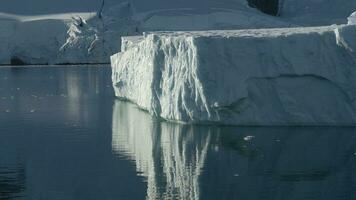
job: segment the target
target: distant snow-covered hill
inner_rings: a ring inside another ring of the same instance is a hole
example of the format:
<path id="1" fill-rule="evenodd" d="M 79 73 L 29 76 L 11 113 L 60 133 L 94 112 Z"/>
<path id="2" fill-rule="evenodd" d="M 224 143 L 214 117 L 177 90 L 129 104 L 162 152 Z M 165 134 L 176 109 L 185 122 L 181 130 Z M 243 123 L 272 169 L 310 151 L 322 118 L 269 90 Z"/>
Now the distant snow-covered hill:
<path id="1" fill-rule="evenodd" d="M 336 3 L 328 0 L 206 0 L 152 0 L 148 1 L 140 0 L 134 0 L 127 2 L 120 0 L 105 0 L 103 8 L 101 13 L 102 0 L 88 0 L 84 2 L 80 0 L 30 0 L 26 1 L 18 0 L 2 0 L 0 10 L 0 38 L 0 64 L 20 63 L 35 64 L 97 63 L 109 63 L 109 56 L 119 51 L 121 44 L 121 36 L 139 35 L 143 32 L 156 31 L 191 31 L 196 30 L 265 28 L 318 25 L 323 25 L 335 23 L 346 23 L 346 19 L 356 7 L 356 1 L 340 0 Z M 279 10 L 276 17 L 265 14 L 258 10 L 268 11 L 267 7 L 277 2 Z"/>

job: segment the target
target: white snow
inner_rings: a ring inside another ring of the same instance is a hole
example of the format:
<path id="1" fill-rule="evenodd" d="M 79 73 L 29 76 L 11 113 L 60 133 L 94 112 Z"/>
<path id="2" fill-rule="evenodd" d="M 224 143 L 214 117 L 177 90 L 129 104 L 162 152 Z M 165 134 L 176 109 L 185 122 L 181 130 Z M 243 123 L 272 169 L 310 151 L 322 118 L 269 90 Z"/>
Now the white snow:
<path id="1" fill-rule="evenodd" d="M 356 26 L 334 26 L 299 28 L 267 29 L 224 31 L 170 32 L 147 33 L 144 37 L 127 37 L 123 39 L 122 52 L 111 57 L 113 72 L 112 78 L 115 89 L 116 96 L 132 101 L 152 114 L 170 120 L 192 123 L 207 123 L 214 122 L 237 125 L 356 125 L 356 54 L 354 50 L 356 46 Z"/>

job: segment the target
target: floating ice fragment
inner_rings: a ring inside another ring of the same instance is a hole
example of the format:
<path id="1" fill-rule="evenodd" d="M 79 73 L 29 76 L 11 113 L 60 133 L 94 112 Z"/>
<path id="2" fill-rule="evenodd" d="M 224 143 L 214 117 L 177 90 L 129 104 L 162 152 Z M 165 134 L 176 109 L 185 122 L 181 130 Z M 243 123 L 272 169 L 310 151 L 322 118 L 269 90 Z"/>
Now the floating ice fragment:
<path id="1" fill-rule="evenodd" d="M 249 141 L 253 139 L 255 136 L 248 136 L 244 137 L 245 142 L 246 141 Z"/>

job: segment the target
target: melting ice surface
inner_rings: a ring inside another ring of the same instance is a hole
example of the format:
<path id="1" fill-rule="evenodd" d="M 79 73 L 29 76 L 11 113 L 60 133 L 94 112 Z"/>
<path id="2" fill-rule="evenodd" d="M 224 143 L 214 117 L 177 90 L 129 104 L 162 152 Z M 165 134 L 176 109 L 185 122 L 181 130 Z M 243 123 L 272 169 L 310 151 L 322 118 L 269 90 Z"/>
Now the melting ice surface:
<path id="1" fill-rule="evenodd" d="M 283 127 L 268 128 L 221 126 L 204 126 L 182 125 L 159 121 L 130 103 L 119 101 L 114 98 L 110 77 L 110 67 L 1 68 L 0 69 L 0 199 L 23 199 L 27 200 L 48 199 L 84 200 L 113 199 L 276 199 L 284 200 L 297 199 L 329 200 L 342 199 L 356 199 L 356 128 L 292 128 Z"/>

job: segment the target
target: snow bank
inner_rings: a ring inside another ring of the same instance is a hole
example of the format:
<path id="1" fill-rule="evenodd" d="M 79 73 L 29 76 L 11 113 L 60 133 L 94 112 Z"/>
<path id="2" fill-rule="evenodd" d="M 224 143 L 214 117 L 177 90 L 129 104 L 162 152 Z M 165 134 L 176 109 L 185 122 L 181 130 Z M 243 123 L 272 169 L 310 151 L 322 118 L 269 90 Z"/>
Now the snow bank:
<path id="1" fill-rule="evenodd" d="M 355 40 L 356 26 L 329 26 L 327 27 L 268 29 L 232 31 L 172 32 L 150 33 L 142 37 L 127 37 L 123 39 L 123 51 L 111 57 L 113 72 L 112 78 L 115 89 L 116 96 L 132 101 L 152 114 L 170 120 L 192 123 L 216 122 L 225 124 L 244 125 L 356 125 L 356 63 Z"/>

